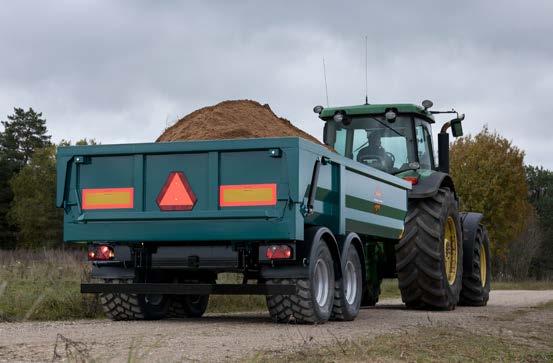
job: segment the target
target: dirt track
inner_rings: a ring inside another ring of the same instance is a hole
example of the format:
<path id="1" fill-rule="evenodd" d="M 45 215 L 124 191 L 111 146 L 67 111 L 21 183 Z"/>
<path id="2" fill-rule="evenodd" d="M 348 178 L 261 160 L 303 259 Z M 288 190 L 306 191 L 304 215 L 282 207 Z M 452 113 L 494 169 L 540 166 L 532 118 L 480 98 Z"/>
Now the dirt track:
<path id="1" fill-rule="evenodd" d="M 364 309 L 354 322 L 333 322 L 318 326 L 278 325 L 271 323 L 266 313 L 255 313 L 212 315 L 193 320 L 170 320 L 154 322 L 113 322 L 106 320 L 93 320 L 89 321 L 0 323 L 0 361 L 52 361 L 57 340 L 58 358 L 66 358 L 68 354 L 78 357 L 100 360 L 127 361 L 129 356 L 146 361 L 168 361 L 199 360 L 220 361 L 250 356 L 259 351 L 283 351 L 297 349 L 305 345 L 316 345 L 361 336 L 373 336 L 407 330 L 414 327 L 441 324 L 467 327 L 480 326 L 484 329 L 494 329 L 494 322 L 508 314 L 553 300 L 553 291 L 493 291 L 488 307 L 480 308 L 460 307 L 451 312 L 406 311 L 399 300 L 386 300 L 374 308 Z M 533 318 L 538 321 L 543 318 L 538 310 Z M 549 313 L 546 319 L 553 319 Z"/>

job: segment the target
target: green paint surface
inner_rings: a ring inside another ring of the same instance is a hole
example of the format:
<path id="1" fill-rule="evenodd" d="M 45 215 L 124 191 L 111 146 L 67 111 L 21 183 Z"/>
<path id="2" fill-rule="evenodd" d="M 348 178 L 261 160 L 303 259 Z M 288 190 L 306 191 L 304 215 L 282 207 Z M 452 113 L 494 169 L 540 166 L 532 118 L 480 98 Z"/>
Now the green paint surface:
<path id="1" fill-rule="evenodd" d="M 324 120 L 326 120 L 334 116 L 335 112 L 342 111 L 349 115 L 354 116 L 372 115 L 372 116 L 385 114 L 386 110 L 392 108 L 396 109 L 398 113 L 409 114 L 416 114 L 422 117 L 431 123 L 435 122 L 434 118 L 430 112 L 426 111 L 420 106 L 412 104 L 374 104 L 370 105 L 361 105 L 345 106 L 324 108 L 319 117 Z"/>

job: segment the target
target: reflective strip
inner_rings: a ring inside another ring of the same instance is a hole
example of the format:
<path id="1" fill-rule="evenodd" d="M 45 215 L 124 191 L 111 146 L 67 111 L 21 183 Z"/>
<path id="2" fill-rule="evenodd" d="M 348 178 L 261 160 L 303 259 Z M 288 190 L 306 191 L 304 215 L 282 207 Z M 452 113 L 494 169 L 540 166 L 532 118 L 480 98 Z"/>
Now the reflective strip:
<path id="1" fill-rule="evenodd" d="M 246 184 L 242 185 L 220 185 L 220 207 L 243 206 L 261 206 L 276 205 L 277 200 L 277 196 L 276 194 L 277 188 L 276 184 Z"/>
<path id="2" fill-rule="evenodd" d="M 105 209 L 132 209 L 134 205 L 134 188 L 104 188 L 100 189 L 82 189 L 82 210 Z"/>

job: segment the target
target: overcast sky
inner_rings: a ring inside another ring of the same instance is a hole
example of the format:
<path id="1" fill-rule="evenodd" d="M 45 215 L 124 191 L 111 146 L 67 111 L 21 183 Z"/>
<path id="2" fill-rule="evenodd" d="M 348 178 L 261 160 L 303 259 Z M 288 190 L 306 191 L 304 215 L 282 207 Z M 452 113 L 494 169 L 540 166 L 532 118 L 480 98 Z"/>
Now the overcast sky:
<path id="1" fill-rule="evenodd" d="M 268 104 L 279 114 L 321 139 L 323 125 L 312 111 L 314 104 L 325 104 L 322 58 L 326 60 L 330 105 L 360 104 L 364 101 L 364 35 L 368 37 L 369 103 L 434 101 L 435 109 L 455 108 L 467 114 L 465 132 L 476 133 L 486 124 L 526 151 L 526 163 L 553 167 L 553 1 L 344 1 L 197 1 L 37 1 L 4 1 L 0 10 L 0 119 L 5 120 L 15 106 L 42 111 L 54 140 L 94 138 L 103 143 L 154 141 L 166 124 L 198 108 L 229 99 L 252 99 Z"/>

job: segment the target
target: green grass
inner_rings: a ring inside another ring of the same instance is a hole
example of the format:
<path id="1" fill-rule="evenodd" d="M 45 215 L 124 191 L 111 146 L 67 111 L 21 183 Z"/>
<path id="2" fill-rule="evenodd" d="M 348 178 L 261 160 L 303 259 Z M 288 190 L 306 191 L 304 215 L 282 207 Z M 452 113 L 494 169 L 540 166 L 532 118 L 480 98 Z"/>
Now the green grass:
<path id="1" fill-rule="evenodd" d="M 210 297 L 207 312 L 210 313 L 224 313 L 235 312 L 258 311 L 262 311 L 266 310 L 265 296 L 256 295 L 212 295 Z M 224 274 L 219 274 L 217 283 L 237 284 L 242 282 L 242 275 L 226 273 Z"/>
<path id="2" fill-rule="evenodd" d="M 441 326 L 437 327 L 420 328 L 409 332 L 379 336 L 373 339 L 365 338 L 341 341 L 337 340 L 331 346 L 321 346 L 304 349 L 293 353 L 285 354 L 270 352 L 261 353 L 247 360 L 253 362 L 337 362 L 360 362 L 364 361 L 385 362 L 395 362 L 399 361 L 414 362 L 474 362 L 551 361 L 553 357 L 553 339 L 550 335 L 546 341 L 541 341 L 541 345 L 537 346 L 520 341 L 515 338 L 476 333 L 459 327 Z"/>
<path id="3" fill-rule="evenodd" d="M 381 288 L 381 292 L 380 299 L 387 299 L 398 298 L 400 297 L 400 293 L 397 279 L 385 279 L 382 281 Z"/>
<path id="4" fill-rule="evenodd" d="M 492 281 L 492 289 L 495 290 L 548 290 L 553 289 L 553 280 L 536 281 L 532 281 Z"/>

